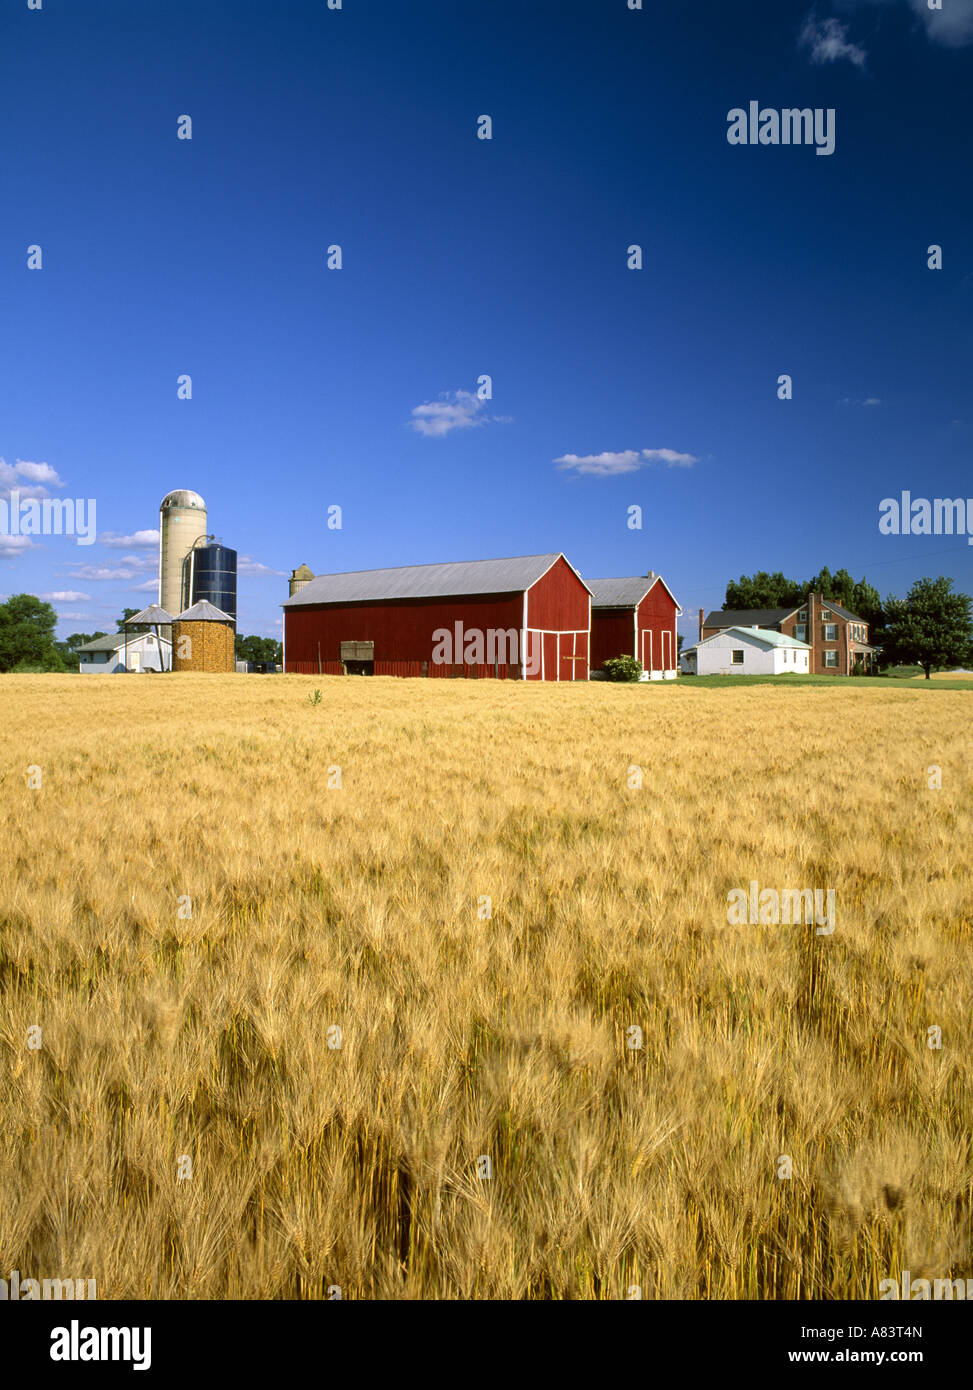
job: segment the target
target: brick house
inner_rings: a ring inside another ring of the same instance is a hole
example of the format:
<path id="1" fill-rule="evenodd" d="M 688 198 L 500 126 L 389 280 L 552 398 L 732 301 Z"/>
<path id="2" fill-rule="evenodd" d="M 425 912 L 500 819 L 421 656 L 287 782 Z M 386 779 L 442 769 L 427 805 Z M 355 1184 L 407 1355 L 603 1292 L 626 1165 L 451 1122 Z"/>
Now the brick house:
<path id="1" fill-rule="evenodd" d="M 875 648 L 868 644 L 868 624 L 846 608 L 815 593 L 809 593 L 803 602 L 795 607 L 755 610 L 713 611 L 704 618 L 700 609 L 700 639 L 706 638 L 731 627 L 765 628 L 806 642 L 811 646 L 810 669 L 812 674 L 849 675 L 874 669 Z"/>

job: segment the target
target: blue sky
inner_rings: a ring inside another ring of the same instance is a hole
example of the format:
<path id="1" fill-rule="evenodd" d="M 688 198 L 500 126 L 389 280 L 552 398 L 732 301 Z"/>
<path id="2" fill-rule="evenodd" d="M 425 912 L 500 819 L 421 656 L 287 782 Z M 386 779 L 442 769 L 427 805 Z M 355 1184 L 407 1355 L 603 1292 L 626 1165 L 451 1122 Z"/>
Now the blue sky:
<path id="1" fill-rule="evenodd" d="M 318 572 L 561 550 L 588 577 L 661 571 L 688 612 L 719 605 L 727 579 L 762 568 L 804 578 L 824 564 L 866 574 L 884 595 L 931 572 L 973 589 L 973 550 L 962 536 L 880 536 L 878 502 L 905 489 L 926 497 L 973 496 L 973 226 L 969 144 L 973 121 L 973 0 L 879 0 L 647 2 L 636 12 L 623 0 L 344 0 L 339 12 L 322 0 L 131 0 L 1 0 L 0 71 L 8 116 L 2 160 L 0 498 L 14 490 L 96 499 L 99 542 L 81 547 L 70 537 L 0 538 L 0 591 L 54 595 L 62 633 L 112 626 L 117 612 L 153 599 L 159 499 L 172 488 L 194 488 L 208 500 L 210 529 L 241 553 L 240 631 L 277 635 L 287 573 L 302 561 Z M 834 108 L 836 145 L 829 157 L 808 146 L 729 145 L 727 113 L 754 100 L 764 108 Z M 930 244 L 943 246 L 943 270 L 926 267 Z M 493 140 L 477 139 L 477 117 L 492 117 Z M 192 375 L 192 401 L 176 398 L 180 375 Z M 190 114 L 193 140 L 177 140 L 177 120 Z M 793 377 L 793 400 L 778 400 L 780 375 Z M 492 377 L 492 400 L 475 399 L 480 376 Z M 26 269 L 30 245 L 42 247 L 43 269 Z M 342 507 L 342 530 L 327 529 L 328 506 Z M 627 527 L 630 505 L 643 507 L 642 531 Z M 342 269 L 328 270 L 328 246 L 341 245 Z M 630 245 L 642 246 L 643 269 L 627 268 Z"/>

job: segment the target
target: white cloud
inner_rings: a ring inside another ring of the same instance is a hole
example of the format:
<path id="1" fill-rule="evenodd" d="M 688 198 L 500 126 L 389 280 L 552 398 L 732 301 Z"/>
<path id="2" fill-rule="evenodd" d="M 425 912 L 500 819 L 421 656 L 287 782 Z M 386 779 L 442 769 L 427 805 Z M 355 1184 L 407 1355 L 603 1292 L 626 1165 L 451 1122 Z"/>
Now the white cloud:
<path id="1" fill-rule="evenodd" d="M 126 535 L 119 535 L 115 533 L 105 533 L 97 536 L 98 543 L 110 548 L 155 548 L 159 545 L 160 535 L 158 529 L 145 529 Z"/>
<path id="2" fill-rule="evenodd" d="M 484 404 L 473 392 L 459 391 L 442 393 L 437 401 L 424 403 L 412 409 L 411 427 L 419 433 L 427 437 L 443 437 L 456 429 L 464 429 L 482 425 L 489 417 L 479 414 Z"/>
<path id="3" fill-rule="evenodd" d="M 929 37 L 934 41 L 949 46 L 962 46 L 973 41 L 973 0 L 943 0 L 942 10 L 931 10 L 925 0 L 910 0 L 911 8 L 922 17 Z"/>
<path id="4" fill-rule="evenodd" d="M 942 0 L 942 9 L 929 9 L 928 0 L 906 0 L 907 5 L 922 21 L 930 41 L 950 47 L 960 47 L 973 42 L 973 0 Z M 902 6 L 904 0 L 839 0 L 846 8 L 867 5 Z"/>
<path id="5" fill-rule="evenodd" d="M 555 459 L 554 463 L 562 470 L 573 470 L 579 473 L 601 476 L 610 476 L 632 472 L 655 463 L 660 463 L 670 467 L 689 467 L 698 461 L 697 456 L 668 449 L 643 449 L 585 455 L 568 454 Z"/>
<path id="6" fill-rule="evenodd" d="M 864 48 L 847 40 L 847 26 L 835 18 L 831 17 L 819 22 L 813 14 L 807 18 L 801 32 L 799 46 L 809 48 L 812 63 L 821 64 L 846 59 L 859 68 L 864 68 L 867 56 Z"/>
<path id="7" fill-rule="evenodd" d="M 154 578 L 142 582 L 136 585 L 130 585 L 129 590 L 133 592 L 149 592 L 158 593 L 158 579 Z"/>
<path id="8" fill-rule="evenodd" d="M 11 491 L 17 491 L 21 498 L 43 498 L 50 495 L 47 484 L 59 488 L 64 486 L 56 471 L 47 464 L 20 460 L 11 465 L 0 456 L 0 498 L 9 499 Z"/>
<path id="9" fill-rule="evenodd" d="M 41 594 L 40 596 L 43 600 L 51 602 L 66 602 L 71 603 L 81 601 L 90 600 L 91 595 L 79 591 L 71 590 L 60 590 Z"/>
<path id="10" fill-rule="evenodd" d="M 14 468 L 20 476 L 31 482 L 59 487 L 65 486 L 56 471 L 45 462 L 32 462 L 17 459 Z"/>
<path id="11" fill-rule="evenodd" d="M 59 621 L 66 620 L 80 620 L 95 621 L 95 615 L 90 613 L 78 611 L 58 611 L 58 617 Z"/>
<path id="12" fill-rule="evenodd" d="M 260 577 L 283 577 L 285 572 L 270 568 L 248 555 L 240 555 L 238 559 L 238 573 Z"/>
<path id="13" fill-rule="evenodd" d="M 74 579 L 91 582 L 109 582 L 119 580 L 129 580 L 150 573 L 158 573 L 158 556 L 136 555 L 124 555 L 117 562 L 106 564 L 94 564 L 79 562 L 68 562 L 63 567 Z"/>
<path id="14" fill-rule="evenodd" d="M 847 406 L 876 407 L 882 404 L 881 398 L 871 397 L 866 398 L 842 398 L 840 403 Z"/>
<path id="15" fill-rule="evenodd" d="M 14 557 L 19 555 L 30 548 L 37 548 L 28 536 L 14 536 L 4 533 L 0 533 L 0 557 Z"/>

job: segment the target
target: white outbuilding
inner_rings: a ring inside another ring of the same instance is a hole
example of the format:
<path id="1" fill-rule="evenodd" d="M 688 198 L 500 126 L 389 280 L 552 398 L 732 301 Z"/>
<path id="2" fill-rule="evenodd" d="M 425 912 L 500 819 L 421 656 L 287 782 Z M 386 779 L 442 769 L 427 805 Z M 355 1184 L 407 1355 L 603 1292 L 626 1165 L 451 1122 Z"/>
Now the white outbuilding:
<path id="1" fill-rule="evenodd" d="M 125 632 L 95 639 L 77 648 L 80 673 L 116 673 L 128 670 L 138 672 L 150 670 L 157 671 L 171 669 L 171 643 L 164 638 L 153 633 L 129 634 L 126 641 Z"/>
<path id="2" fill-rule="evenodd" d="M 731 627 L 711 635 L 679 654 L 683 672 L 701 675 L 751 675 L 810 674 L 810 644 L 772 630 L 748 627 Z"/>

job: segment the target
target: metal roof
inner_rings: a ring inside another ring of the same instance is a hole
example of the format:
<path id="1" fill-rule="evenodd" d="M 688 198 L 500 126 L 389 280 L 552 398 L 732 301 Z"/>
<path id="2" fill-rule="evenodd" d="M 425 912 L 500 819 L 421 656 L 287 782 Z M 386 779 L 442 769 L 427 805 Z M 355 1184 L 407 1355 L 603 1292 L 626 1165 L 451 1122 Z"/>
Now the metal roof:
<path id="1" fill-rule="evenodd" d="M 773 647 L 782 647 L 795 648 L 811 651 L 810 644 L 781 633 L 772 630 L 740 625 L 734 625 L 699 642 L 697 646 L 706 644 L 729 632 L 738 632 Z"/>
<path id="2" fill-rule="evenodd" d="M 724 628 L 740 626 L 745 627 L 757 627 L 779 623 L 803 606 L 803 604 L 798 604 L 791 607 L 783 608 L 748 610 L 717 610 L 710 613 L 704 620 L 704 627 L 713 626 Z"/>
<path id="3" fill-rule="evenodd" d="M 653 571 L 647 576 L 615 578 L 589 579 L 587 582 L 593 596 L 593 607 L 630 607 L 638 604 L 650 590 L 657 577 Z"/>
<path id="4" fill-rule="evenodd" d="M 283 608 L 327 604 L 522 592 L 529 588 L 546 573 L 562 555 L 552 554 L 463 562 L 453 562 L 319 575 L 283 603 Z"/>
<path id="5" fill-rule="evenodd" d="M 74 655 L 90 652 L 115 650 L 123 645 L 125 641 L 124 632 L 94 639 L 74 649 Z"/>
<path id="6" fill-rule="evenodd" d="M 208 621 L 230 623 L 234 622 L 233 618 L 205 599 L 198 602 L 172 620 L 176 622 L 201 621 Z"/>
<path id="7" fill-rule="evenodd" d="M 160 505 L 160 511 L 175 507 L 206 510 L 206 505 L 203 498 L 196 492 L 188 489 L 177 489 L 167 494 Z"/>
<path id="8" fill-rule="evenodd" d="M 171 624 L 173 616 L 157 604 L 153 604 L 128 619 L 124 625 L 128 627 L 140 625 L 152 625 Z"/>

